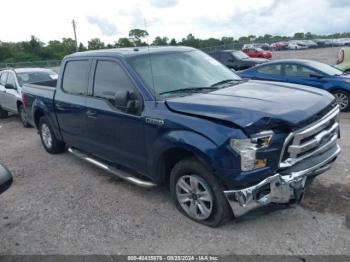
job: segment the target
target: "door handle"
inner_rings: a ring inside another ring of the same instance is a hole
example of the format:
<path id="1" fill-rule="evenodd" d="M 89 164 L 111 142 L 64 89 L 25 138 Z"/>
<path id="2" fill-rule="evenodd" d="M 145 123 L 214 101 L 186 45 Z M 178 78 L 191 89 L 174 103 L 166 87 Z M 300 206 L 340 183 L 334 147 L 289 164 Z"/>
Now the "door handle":
<path id="1" fill-rule="evenodd" d="M 96 117 L 97 119 L 97 112 L 94 110 L 90 110 L 86 111 L 86 113 L 87 117 L 95 119 Z"/>
<path id="2" fill-rule="evenodd" d="M 61 103 L 56 103 L 55 105 L 57 110 L 64 111 L 65 111 L 65 109 L 64 105 L 60 104 Z"/>

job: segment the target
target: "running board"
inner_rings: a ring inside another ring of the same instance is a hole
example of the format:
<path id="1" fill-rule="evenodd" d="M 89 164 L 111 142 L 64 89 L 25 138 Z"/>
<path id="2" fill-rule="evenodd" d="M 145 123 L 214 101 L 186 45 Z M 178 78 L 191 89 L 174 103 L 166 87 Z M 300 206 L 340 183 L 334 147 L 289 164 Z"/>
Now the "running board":
<path id="1" fill-rule="evenodd" d="M 156 184 L 141 179 L 131 175 L 128 173 L 122 170 L 113 167 L 107 164 L 103 163 L 80 151 L 76 149 L 70 148 L 68 148 L 68 152 L 69 152 L 77 157 L 98 167 L 118 177 L 138 186 L 146 188 L 150 188 L 156 186 Z"/>

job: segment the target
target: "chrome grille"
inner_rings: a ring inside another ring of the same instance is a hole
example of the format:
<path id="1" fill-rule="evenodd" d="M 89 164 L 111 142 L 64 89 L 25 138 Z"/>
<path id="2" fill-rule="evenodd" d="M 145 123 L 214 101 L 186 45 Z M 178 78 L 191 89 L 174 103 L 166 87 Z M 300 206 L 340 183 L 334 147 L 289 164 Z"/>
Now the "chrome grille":
<path id="1" fill-rule="evenodd" d="M 324 152 L 333 146 L 337 143 L 338 134 L 339 130 L 339 108 L 338 106 L 333 109 L 327 114 L 319 120 L 299 130 L 292 132 L 287 138 L 284 144 L 281 155 L 280 164 L 280 168 L 284 168 L 289 167 L 307 158 L 320 154 Z"/>

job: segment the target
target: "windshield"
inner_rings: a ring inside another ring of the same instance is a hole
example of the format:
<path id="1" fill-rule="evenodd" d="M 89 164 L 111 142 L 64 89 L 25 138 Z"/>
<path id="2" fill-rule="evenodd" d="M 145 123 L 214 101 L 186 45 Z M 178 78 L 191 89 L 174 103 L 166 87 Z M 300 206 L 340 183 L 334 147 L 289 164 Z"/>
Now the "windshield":
<path id="1" fill-rule="evenodd" d="M 155 92 L 157 96 L 167 96 L 181 93 L 181 94 L 203 90 L 211 87 L 219 83 L 223 83 L 229 80 L 236 81 L 241 79 L 229 69 L 208 55 L 207 55 L 200 51 L 195 50 L 193 51 L 181 52 L 162 54 L 155 54 L 133 57 L 128 59 L 129 62 L 137 72 L 149 88 L 150 88 Z M 153 73 L 153 80 L 152 77 L 152 71 Z"/>
<path id="2" fill-rule="evenodd" d="M 238 59 L 246 59 L 250 57 L 243 52 L 241 51 L 234 51 L 236 52 L 232 52 L 233 56 Z"/>
<path id="3" fill-rule="evenodd" d="M 23 84 L 40 82 L 52 80 L 57 79 L 57 73 L 51 70 L 47 70 L 43 71 L 39 71 L 25 72 L 21 72 L 17 73 L 17 76 L 19 84 L 22 86 Z"/>
<path id="4" fill-rule="evenodd" d="M 336 68 L 329 65 L 313 61 L 312 64 L 313 67 L 318 70 L 328 75 L 342 75 L 343 73 L 342 71 Z"/>

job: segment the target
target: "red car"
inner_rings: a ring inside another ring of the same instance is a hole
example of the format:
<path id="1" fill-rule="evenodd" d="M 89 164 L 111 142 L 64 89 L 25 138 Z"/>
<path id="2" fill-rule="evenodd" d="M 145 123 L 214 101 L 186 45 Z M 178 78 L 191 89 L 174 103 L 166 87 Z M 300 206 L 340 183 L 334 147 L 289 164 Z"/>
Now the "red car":
<path id="1" fill-rule="evenodd" d="M 249 56 L 249 57 L 256 58 L 261 58 L 270 59 L 272 56 L 271 52 L 263 50 L 264 49 L 258 48 L 248 48 L 241 50 Z"/>

